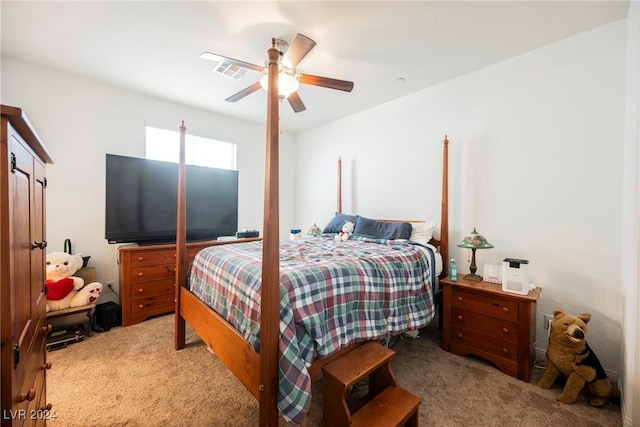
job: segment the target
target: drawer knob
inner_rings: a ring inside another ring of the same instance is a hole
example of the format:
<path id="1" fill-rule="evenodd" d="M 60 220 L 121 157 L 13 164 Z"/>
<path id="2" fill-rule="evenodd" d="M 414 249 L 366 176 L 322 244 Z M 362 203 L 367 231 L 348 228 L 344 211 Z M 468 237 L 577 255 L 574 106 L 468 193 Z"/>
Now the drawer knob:
<path id="1" fill-rule="evenodd" d="M 50 324 L 48 324 L 42 328 L 45 333 L 48 333 L 52 331 L 52 325 Z"/>
<path id="2" fill-rule="evenodd" d="M 144 259 L 144 257 L 143 256 L 139 256 L 138 259 L 138 261 L 143 261 Z"/>
<path id="3" fill-rule="evenodd" d="M 503 312 L 507 313 L 509 312 L 509 308 L 508 307 L 504 307 L 503 305 L 502 310 Z"/>
<path id="4" fill-rule="evenodd" d="M 41 365 L 41 369 L 47 369 L 47 370 L 52 368 L 52 363 L 50 362 L 46 362 L 48 363 L 44 363 Z"/>
<path id="5" fill-rule="evenodd" d="M 143 272 L 139 272 L 138 275 L 139 277 L 143 276 L 144 273 Z"/>
<path id="6" fill-rule="evenodd" d="M 504 328 L 503 326 L 502 331 L 504 334 L 508 334 L 509 333 L 509 329 L 505 327 Z"/>
<path id="7" fill-rule="evenodd" d="M 463 301 L 463 297 L 459 296 L 458 298 L 457 296 L 458 301 L 462 302 Z"/>
<path id="8" fill-rule="evenodd" d="M 35 398 L 36 393 L 35 389 L 31 389 L 26 393 L 20 394 L 19 397 L 19 401 L 21 402 L 26 400 L 31 401 Z"/>
<path id="9" fill-rule="evenodd" d="M 463 316 L 461 315 L 459 315 L 457 316 L 458 320 L 462 321 L 463 320 Z"/>
<path id="10" fill-rule="evenodd" d="M 144 304 L 140 304 L 138 307 L 141 309 L 144 308 Z"/>
<path id="11" fill-rule="evenodd" d="M 457 336 L 459 339 L 462 339 L 463 337 L 462 333 L 458 333 Z"/>
<path id="12" fill-rule="evenodd" d="M 144 289 L 143 288 L 139 288 L 138 291 L 140 293 L 144 292 Z"/>
<path id="13" fill-rule="evenodd" d="M 502 349 L 501 349 L 504 354 L 508 354 L 509 352 L 509 350 L 508 349 L 503 347 Z"/>
<path id="14" fill-rule="evenodd" d="M 50 402 L 49 404 L 48 404 L 40 410 L 45 411 L 51 411 L 51 410 L 53 406 Z"/>
<path id="15" fill-rule="evenodd" d="M 168 272 L 175 272 L 176 270 L 176 268 L 174 267 L 172 268 L 168 266 L 166 267 Z"/>

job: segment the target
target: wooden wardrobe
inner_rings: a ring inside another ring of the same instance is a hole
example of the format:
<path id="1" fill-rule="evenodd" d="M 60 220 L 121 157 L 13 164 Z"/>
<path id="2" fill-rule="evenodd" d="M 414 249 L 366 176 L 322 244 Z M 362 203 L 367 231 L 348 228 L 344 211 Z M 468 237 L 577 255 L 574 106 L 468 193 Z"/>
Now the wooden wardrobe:
<path id="1" fill-rule="evenodd" d="M 45 198 L 46 190 L 45 165 L 53 162 L 34 129 L 20 108 L 1 105 L 0 198 L 0 310 L 1 354 L 0 376 L 1 384 L 1 426 L 19 426 L 44 425 L 52 412 L 51 406 L 46 399 L 46 371 L 52 366 L 46 362 L 46 336 L 49 326 L 46 322 L 45 273 L 46 238 L 45 233 Z"/>

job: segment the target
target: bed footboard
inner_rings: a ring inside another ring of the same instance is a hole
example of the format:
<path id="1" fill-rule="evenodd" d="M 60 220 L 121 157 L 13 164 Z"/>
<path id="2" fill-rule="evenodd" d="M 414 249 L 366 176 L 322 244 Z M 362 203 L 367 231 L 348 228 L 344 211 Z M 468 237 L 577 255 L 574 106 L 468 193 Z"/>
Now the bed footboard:
<path id="1" fill-rule="evenodd" d="M 259 355 L 230 324 L 186 289 L 182 287 L 181 296 L 180 315 L 195 331 L 198 335 L 215 354 L 233 373 L 238 379 L 257 400 L 259 396 Z"/>

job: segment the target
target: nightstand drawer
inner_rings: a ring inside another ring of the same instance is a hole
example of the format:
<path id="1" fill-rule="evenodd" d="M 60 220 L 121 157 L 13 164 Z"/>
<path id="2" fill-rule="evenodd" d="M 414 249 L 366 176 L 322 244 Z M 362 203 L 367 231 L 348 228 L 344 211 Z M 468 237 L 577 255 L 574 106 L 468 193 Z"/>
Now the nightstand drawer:
<path id="1" fill-rule="evenodd" d="M 130 279 L 131 283 L 137 283 L 155 280 L 175 278 L 175 264 L 166 264 L 162 265 L 144 266 L 131 268 L 131 274 Z"/>
<path id="2" fill-rule="evenodd" d="M 538 287 L 527 295 L 522 295 L 504 292 L 498 284 L 481 281 L 473 281 L 462 278 L 455 281 L 445 278 L 440 281 L 443 291 L 443 321 L 442 344 L 443 349 L 458 355 L 474 355 L 492 362 L 505 373 L 516 377 L 526 382 L 530 381 L 530 372 L 533 361 L 535 336 L 536 303 L 541 291 Z"/>
<path id="3" fill-rule="evenodd" d="M 153 296 L 167 294 L 173 294 L 175 291 L 175 277 L 170 279 L 166 279 L 154 281 L 140 282 L 130 287 L 130 295 L 132 300 Z"/>
<path id="4" fill-rule="evenodd" d="M 175 309 L 174 294 L 165 294 L 132 301 L 130 309 L 131 313 L 130 315 L 133 323 L 136 323 L 154 315 L 172 312 Z"/>
<path id="5" fill-rule="evenodd" d="M 455 344 L 465 344 L 474 349 L 473 354 L 477 350 L 483 351 L 492 355 L 497 356 L 510 361 L 516 361 L 518 346 L 516 343 L 501 340 L 478 331 L 455 326 L 451 328 L 452 334 L 452 351 L 457 354 Z"/>
<path id="6" fill-rule="evenodd" d="M 479 331 L 493 337 L 514 343 L 517 343 L 518 337 L 518 324 L 514 323 L 461 309 L 453 307 L 452 312 L 451 323 L 452 327 L 461 327 L 466 329 Z"/>
<path id="7" fill-rule="evenodd" d="M 176 251 L 171 249 L 167 249 L 165 250 L 160 250 L 144 252 L 133 253 L 131 254 L 130 263 L 131 267 L 135 267 L 140 266 L 149 265 L 168 264 L 175 265 L 176 261 Z"/>
<path id="8" fill-rule="evenodd" d="M 452 289 L 452 307 L 464 309 L 471 312 L 483 313 L 488 316 L 506 320 L 513 322 L 518 322 L 518 303 L 489 295 L 482 295 L 457 289 Z"/>

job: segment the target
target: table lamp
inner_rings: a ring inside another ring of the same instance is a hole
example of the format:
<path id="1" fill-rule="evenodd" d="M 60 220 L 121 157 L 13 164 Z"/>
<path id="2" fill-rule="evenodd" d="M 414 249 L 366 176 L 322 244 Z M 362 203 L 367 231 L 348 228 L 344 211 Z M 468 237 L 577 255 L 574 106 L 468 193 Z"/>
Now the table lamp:
<path id="1" fill-rule="evenodd" d="M 468 280 L 477 281 L 482 281 L 482 276 L 475 274 L 477 269 L 475 255 L 476 249 L 488 249 L 494 247 L 487 241 L 485 237 L 479 234 L 474 227 L 473 231 L 462 240 L 457 246 L 461 248 L 467 248 L 472 250 L 472 259 L 470 267 L 470 274 L 465 275 L 464 279 Z"/>

